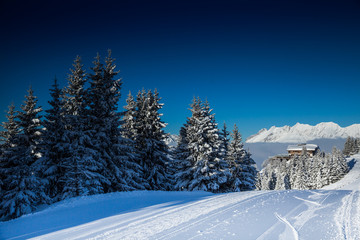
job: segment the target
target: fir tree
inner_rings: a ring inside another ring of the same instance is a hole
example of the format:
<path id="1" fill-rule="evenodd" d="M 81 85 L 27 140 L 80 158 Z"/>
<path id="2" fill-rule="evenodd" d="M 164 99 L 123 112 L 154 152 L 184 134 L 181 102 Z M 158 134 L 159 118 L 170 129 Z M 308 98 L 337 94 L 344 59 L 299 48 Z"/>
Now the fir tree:
<path id="1" fill-rule="evenodd" d="M 190 158 L 189 160 L 190 153 L 188 148 L 187 133 L 186 134 L 187 128 L 187 124 L 184 124 L 184 126 L 180 128 L 178 141 L 176 147 L 172 153 L 173 163 L 172 169 L 174 170 L 173 175 L 175 179 L 175 184 L 176 182 L 175 189 L 178 190 L 184 190 L 184 186 L 189 180 L 188 178 L 190 173 L 189 170 L 192 166 L 192 163 Z"/>
<path id="2" fill-rule="evenodd" d="M 104 167 L 102 171 L 106 179 L 102 184 L 105 192 L 116 191 L 125 191 L 142 188 L 141 183 L 135 182 L 138 177 L 140 167 L 133 161 L 134 154 L 132 142 L 123 138 L 121 133 L 120 126 L 121 113 L 117 113 L 118 103 L 121 95 L 120 92 L 122 83 L 120 79 L 115 79 L 119 72 L 115 70 L 116 66 L 114 62 L 116 60 L 111 57 L 111 51 L 109 50 L 108 55 L 105 60 L 105 65 L 101 64 L 99 55 L 98 54 L 94 62 L 93 72 L 90 76 L 90 87 L 88 90 L 88 99 L 90 120 L 92 125 L 91 130 L 92 132 L 91 137 L 94 151 L 96 151 L 98 155 L 96 159 L 99 161 L 101 160 Z M 107 179 L 111 184 L 109 187 Z"/>
<path id="3" fill-rule="evenodd" d="M 73 69 L 70 69 L 71 73 L 68 78 L 69 85 L 63 90 L 63 106 L 65 129 L 64 140 L 66 141 L 60 146 L 64 149 L 63 160 L 60 167 L 64 169 L 64 174 L 58 181 L 63 187 L 59 197 L 62 199 L 78 196 L 96 194 L 104 192 L 104 183 L 111 184 L 102 174 L 104 167 L 103 162 L 99 160 L 99 155 L 92 147 L 94 146 L 91 139 L 92 131 L 89 124 L 92 123 L 88 116 L 87 104 L 86 100 L 87 94 L 84 85 L 86 81 L 86 76 L 80 57 L 77 57 L 73 65 Z"/>
<path id="4" fill-rule="evenodd" d="M 40 145 L 42 131 L 40 117 L 41 108 L 37 106 L 37 99 L 33 94 L 33 90 L 30 88 L 23 105 L 17 116 L 17 124 L 22 131 L 12 137 L 11 142 L 6 154 L 6 162 L 7 167 L 3 173 L 6 175 L 4 179 L 4 191 L 0 205 L 2 219 L 11 219 L 33 211 L 37 205 L 48 201 L 44 188 L 45 184 L 39 175 L 39 168 L 37 162 L 41 156 Z"/>
<path id="5" fill-rule="evenodd" d="M 177 188 L 183 188 L 189 190 L 201 190 L 215 192 L 219 192 L 226 191 L 226 184 L 230 175 L 226 161 L 221 157 L 220 150 L 220 143 L 217 126 L 214 116 L 207 101 L 203 105 L 200 99 L 194 99 L 194 100 L 191 106 L 192 115 L 188 120 L 188 127 L 187 131 L 188 147 L 190 155 L 189 155 L 188 160 L 192 163 L 190 168 L 187 169 L 182 172 L 179 177 L 182 175 L 182 179 L 187 179 L 186 181 L 182 181 L 182 185 L 178 184 Z"/>
<path id="6" fill-rule="evenodd" d="M 235 124 L 232 135 L 232 140 L 230 144 L 227 158 L 229 163 L 232 174 L 232 180 L 233 184 L 232 191 L 238 191 L 251 190 L 255 189 L 256 179 L 257 175 L 257 171 L 255 167 L 255 161 L 251 157 L 250 153 L 245 150 L 242 142 L 242 138 L 237 126 Z M 238 186 L 234 188 L 234 182 L 237 182 Z"/>
<path id="7" fill-rule="evenodd" d="M 227 131 L 227 127 L 225 122 L 224 122 L 222 130 L 219 132 L 219 136 L 221 143 L 220 147 L 220 151 L 223 157 L 226 157 L 229 149 L 229 143 L 230 141 L 229 136 L 229 132 Z"/>
<path id="8" fill-rule="evenodd" d="M 232 140 L 230 143 L 229 147 L 229 151 L 227 155 L 227 159 L 231 175 L 231 178 L 229 182 L 230 184 L 230 191 L 241 191 L 242 185 L 243 183 L 241 178 L 243 170 L 242 162 L 245 155 L 245 151 L 243 147 L 242 140 L 242 138 L 239 131 L 235 123 L 232 134 Z"/>
<path id="9" fill-rule="evenodd" d="M 7 122 L 3 122 L 2 125 L 3 131 L 0 132 L 1 142 L 2 142 L 1 146 L 0 165 L 0 199 L 1 197 L 3 188 L 3 184 L 6 174 L 6 169 L 10 167 L 9 164 L 10 162 L 8 161 L 9 155 L 9 151 L 13 147 L 14 147 L 14 139 L 20 131 L 18 123 L 16 122 L 16 118 L 17 116 L 15 110 L 15 105 L 12 103 L 9 107 L 9 109 L 6 116 L 7 120 Z"/>
<path id="10" fill-rule="evenodd" d="M 130 91 L 126 100 L 127 105 L 123 108 L 125 108 L 125 111 L 123 119 L 123 124 L 121 125 L 123 137 L 127 138 L 128 139 L 135 139 L 136 129 L 136 102 L 134 98 L 131 93 Z"/>
<path id="11" fill-rule="evenodd" d="M 197 119 L 201 118 L 201 102 L 199 98 L 198 99 L 194 98 L 191 104 L 189 109 L 192 113 L 192 115 L 180 130 L 179 135 L 179 141 L 177 147 L 174 152 L 174 167 L 176 170 L 175 178 L 176 182 L 175 189 L 178 190 L 191 190 L 187 188 L 189 187 L 190 182 L 193 178 L 193 173 L 194 169 L 195 161 L 191 153 L 189 146 L 189 140 L 192 136 L 190 135 L 190 131 L 193 131 L 192 127 L 197 123 Z"/>
<path id="12" fill-rule="evenodd" d="M 347 136 L 347 139 L 344 145 L 343 154 L 346 156 L 350 156 L 350 154 L 352 154 L 354 147 L 355 143 L 353 138 L 349 136 L 348 138 Z"/>
<path id="13" fill-rule="evenodd" d="M 140 155 L 140 164 L 143 170 L 143 175 L 147 184 L 146 188 L 154 190 L 169 190 L 173 188 L 173 184 L 169 173 L 170 161 L 168 149 L 164 141 L 165 135 L 163 128 L 167 125 L 160 120 L 162 115 L 159 112 L 164 104 L 159 103 L 160 99 L 156 89 L 153 94 L 150 90 L 147 93 L 143 90 L 138 93 L 137 98 L 136 129 L 135 139 L 137 150 Z"/>
<path id="14" fill-rule="evenodd" d="M 49 184 L 47 187 L 48 191 L 48 195 L 54 200 L 52 201 L 57 201 L 57 194 L 61 191 L 62 187 L 59 182 L 59 180 L 64 174 L 64 169 L 61 167 L 64 154 L 63 147 L 64 136 L 65 132 L 65 128 L 63 118 L 63 103 L 61 99 L 62 92 L 59 86 L 56 77 L 50 90 L 51 100 L 48 102 L 50 106 L 49 110 L 45 110 L 46 114 L 43 123 L 45 130 L 43 136 L 43 156 L 41 160 L 42 170 L 43 176 L 48 179 Z"/>
<path id="15" fill-rule="evenodd" d="M 295 179 L 292 185 L 293 187 L 293 189 L 297 189 L 302 190 L 309 189 L 308 185 L 309 177 L 309 168 L 308 170 L 306 166 L 306 162 L 308 159 L 306 153 L 306 152 L 299 156 L 298 156 L 294 159 L 297 163 L 296 171 L 295 175 Z"/>
<path id="16" fill-rule="evenodd" d="M 341 179 L 349 170 L 347 163 L 345 158 L 339 150 L 335 147 L 332 149 L 332 153 L 327 162 L 329 170 L 328 176 L 329 180 L 329 183 L 333 183 Z"/>

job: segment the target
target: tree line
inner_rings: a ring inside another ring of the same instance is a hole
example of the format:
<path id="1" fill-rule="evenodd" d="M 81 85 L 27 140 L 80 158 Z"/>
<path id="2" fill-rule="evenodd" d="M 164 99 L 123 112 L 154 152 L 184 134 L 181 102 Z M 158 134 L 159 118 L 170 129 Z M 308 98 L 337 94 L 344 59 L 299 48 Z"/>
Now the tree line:
<path id="1" fill-rule="evenodd" d="M 345 156 L 349 156 L 358 153 L 360 153 L 360 138 L 354 138 L 349 136 L 346 141 L 344 145 L 343 153 Z"/>
<path id="2" fill-rule="evenodd" d="M 117 78 L 118 72 L 110 51 L 102 63 L 99 55 L 96 56 L 90 73 L 86 73 L 80 57 L 76 58 L 68 76 L 68 85 L 62 89 L 55 78 L 50 93 L 49 109 L 45 110 L 38 106 L 34 91 L 30 88 L 20 111 L 16 111 L 14 104 L 10 105 L 7 114 L 7 121 L 2 124 L 0 154 L 0 218 L 5 221 L 34 211 L 39 205 L 53 203 L 67 198 L 120 191 L 145 190 L 182 191 L 203 190 L 217 193 L 221 192 L 254 190 L 257 172 L 250 154 L 244 149 L 238 128 L 234 126 L 231 142 L 226 126 L 220 131 L 208 102 L 203 102 L 198 98 L 194 98 L 191 107 L 191 115 L 181 129 L 177 147 L 171 151 L 164 141 L 167 135 L 164 131 L 166 124 L 162 120 L 160 111 L 163 106 L 157 90 L 149 91 L 142 90 L 137 93 L 136 97 L 129 93 L 124 111 L 119 111 L 118 104 L 121 94 L 122 80 Z"/>
<path id="3" fill-rule="evenodd" d="M 341 151 L 334 147 L 331 154 L 326 154 L 323 152 L 318 151 L 314 156 L 310 156 L 306 151 L 306 149 L 303 150 L 301 155 L 294 155 L 289 160 L 278 158 L 271 158 L 264 162 L 263 167 L 264 167 L 258 175 L 257 189 L 262 190 L 272 190 L 295 189 L 305 190 L 306 189 L 319 189 L 325 186 L 336 182 L 342 178 L 349 170 L 347 162 Z"/>

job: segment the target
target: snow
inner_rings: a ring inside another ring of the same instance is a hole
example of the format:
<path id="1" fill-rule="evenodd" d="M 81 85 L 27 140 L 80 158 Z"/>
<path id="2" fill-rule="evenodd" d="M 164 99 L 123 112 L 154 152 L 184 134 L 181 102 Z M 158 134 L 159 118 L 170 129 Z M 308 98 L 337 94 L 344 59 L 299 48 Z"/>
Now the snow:
<path id="1" fill-rule="evenodd" d="M 123 192 L 75 198 L 63 201 L 32 214 L 29 214 L 14 220 L 0 223 L 0 239 L 26 239 L 30 238 L 39 239 L 360 239 L 360 154 L 348 159 L 352 167 L 350 171 L 343 179 L 336 183 L 319 190 L 254 191 L 222 194 L 213 194 L 199 191 L 191 192 L 173 192 L 151 191 Z"/>
<path id="2" fill-rule="evenodd" d="M 287 149 L 289 151 L 301 151 L 305 146 L 306 150 L 311 151 L 315 151 L 318 147 L 317 145 L 313 144 L 300 144 L 296 145 L 289 145 Z"/>
<path id="3" fill-rule="evenodd" d="M 350 126 L 343 128 L 337 124 L 332 122 L 323 122 L 313 126 L 306 124 L 302 124 L 298 123 L 291 127 L 290 126 L 278 127 L 273 126 L 269 130 L 265 129 L 260 130 L 257 134 L 250 136 L 246 141 L 247 143 L 266 142 L 291 143 L 299 143 L 306 142 L 317 139 L 332 139 L 352 137 L 360 137 L 360 124 L 354 124 Z"/>

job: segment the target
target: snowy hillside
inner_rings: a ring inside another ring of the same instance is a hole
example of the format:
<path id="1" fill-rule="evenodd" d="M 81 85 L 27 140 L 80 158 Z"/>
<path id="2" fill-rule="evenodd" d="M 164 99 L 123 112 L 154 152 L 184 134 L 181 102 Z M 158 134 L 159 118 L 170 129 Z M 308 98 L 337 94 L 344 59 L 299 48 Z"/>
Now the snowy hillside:
<path id="1" fill-rule="evenodd" d="M 290 128 L 290 126 L 278 127 L 273 126 L 269 130 L 265 129 L 260 130 L 257 134 L 250 136 L 246 141 L 247 143 L 266 142 L 291 143 L 297 143 L 310 141 L 316 139 L 328 139 L 347 138 L 348 136 L 355 137 L 360 137 L 360 124 L 354 124 L 350 126 L 343 128 L 335 123 L 331 122 L 324 122 L 313 126 L 306 124 L 302 124 L 298 123 Z"/>
<path id="2" fill-rule="evenodd" d="M 349 174 L 337 183 L 320 190 L 301 191 L 297 190 L 281 191 L 258 191 L 222 194 L 214 194 L 203 192 L 173 192 L 151 191 L 126 192 L 74 198 L 60 202 L 34 214 L 30 214 L 14 220 L 0 223 L 0 239 L 27 239 L 33 237 L 37 239 L 360 239 L 360 154 L 355 159 L 350 161 L 352 168 Z"/>

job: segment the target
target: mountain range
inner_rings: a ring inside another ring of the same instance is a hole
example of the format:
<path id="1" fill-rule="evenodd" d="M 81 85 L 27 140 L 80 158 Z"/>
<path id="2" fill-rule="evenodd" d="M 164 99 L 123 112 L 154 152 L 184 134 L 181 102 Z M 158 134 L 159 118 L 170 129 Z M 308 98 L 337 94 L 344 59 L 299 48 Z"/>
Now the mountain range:
<path id="1" fill-rule="evenodd" d="M 351 137 L 360 137 L 360 124 L 354 124 L 347 127 L 341 128 L 338 124 L 331 122 L 323 122 L 314 126 L 298 123 L 293 126 L 287 126 L 279 127 L 273 126 L 269 129 L 261 129 L 258 133 L 247 138 L 246 143 L 270 142 L 277 143 L 301 143 L 311 141 L 317 139 L 335 139 Z"/>

